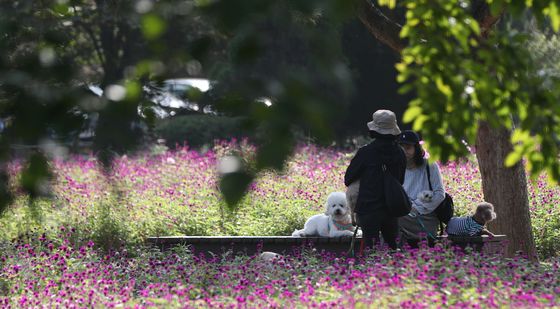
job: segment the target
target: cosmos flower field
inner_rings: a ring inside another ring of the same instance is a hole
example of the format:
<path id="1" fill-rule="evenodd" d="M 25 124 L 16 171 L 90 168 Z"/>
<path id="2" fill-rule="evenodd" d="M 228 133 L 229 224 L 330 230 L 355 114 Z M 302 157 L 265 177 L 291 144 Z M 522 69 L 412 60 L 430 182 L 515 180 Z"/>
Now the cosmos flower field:
<path id="1" fill-rule="evenodd" d="M 216 162 L 224 155 L 234 152 L 250 159 L 255 149 L 246 143 L 232 144 L 223 142 L 203 152 L 182 148 L 117 159 L 110 175 L 101 174 L 95 159 L 85 156 L 54 162 L 55 178 L 52 198 L 31 203 L 26 196 L 19 196 L 15 204 L 0 220 L 0 307 L 90 308 L 95 307 L 221 307 L 225 308 L 276 307 L 402 307 L 406 308 L 461 307 L 560 307 L 560 187 L 547 185 L 544 177 L 530 181 L 529 192 L 533 227 L 541 262 L 536 264 L 520 258 L 508 259 L 499 256 L 463 255 L 438 247 L 392 253 L 381 251 L 356 259 L 308 250 L 266 264 L 255 256 L 233 256 L 227 254 L 203 258 L 182 247 L 164 252 L 142 246 L 145 237 L 160 235 L 289 235 L 296 228 L 300 228 L 308 216 L 321 212 L 325 198 L 330 192 L 343 190 L 343 173 L 353 153 L 314 146 L 300 146 L 282 173 L 265 172 L 255 182 L 237 210 L 232 213 L 228 211 L 217 189 Z M 466 214 L 482 197 L 479 175 L 475 161 L 452 162 L 441 167 L 446 189 L 454 198 L 458 214 Z M 16 174 L 19 167 L 15 163 L 11 171 Z"/>

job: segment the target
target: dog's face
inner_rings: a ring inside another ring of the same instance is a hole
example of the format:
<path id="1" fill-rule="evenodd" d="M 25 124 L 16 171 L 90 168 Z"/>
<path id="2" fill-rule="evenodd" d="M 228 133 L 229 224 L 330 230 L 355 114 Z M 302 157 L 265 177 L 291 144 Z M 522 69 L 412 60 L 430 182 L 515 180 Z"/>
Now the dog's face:
<path id="1" fill-rule="evenodd" d="M 420 192 L 418 198 L 423 201 L 428 202 L 432 200 L 433 196 L 433 192 L 428 190 L 425 190 Z"/>
<path id="2" fill-rule="evenodd" d="M 342 192 L 333 192 L 328 196 L 326 204 L 326 214 L 332 216 L 338 217 L 345 216 L 349 214 L 349 208 L 347 204 L 346 194 Z"/>

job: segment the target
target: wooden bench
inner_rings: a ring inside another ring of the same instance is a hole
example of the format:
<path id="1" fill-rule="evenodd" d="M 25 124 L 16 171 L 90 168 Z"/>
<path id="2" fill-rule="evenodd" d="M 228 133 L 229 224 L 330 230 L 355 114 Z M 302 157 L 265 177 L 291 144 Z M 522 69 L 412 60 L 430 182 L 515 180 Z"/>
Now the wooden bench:
<path id="1" fill-rule="evenodd" d="M 303 248 L 314 248 L 318 250 L 323 250 L 335 252 L 340 252 L 347 251 L 350 245 L 351 237 L 330 238 L 320 237 L 303 237 L 281 236 L 163 236 L 161 237 L 149 237 L 147 240 L 148 244 L 154 245 L 164 250 L 177 245 L 184 245 L 191 246 L 195 252 L 209 252 L 218 253 L 231 250 L 235 253 L 243 253 L 251 255 L 259 251 L 270 251 L 280 253 L 286 253 Z"/>
<path id="2" fill-rule="evenodd" d="M 490 236 L 486 235 L 478 236 L 449 236 L 438 236 L 438 241 L 446 242 L 453 246 L 457 246 L 463 249 L 470 247 L 476 251 L 482 252 L 485 254 L 504 254 L 507 244 L 507 239 L 506 235 L 498 235 Z"/>
<path id="3" fill-rule="evenodd" d="M 147 240 L 148 244 L 156 246 L 162 250 L 166 250 L 174 246 L 180 245 L 191 246 L 195 253 L 205 253 L 212 252 L 218 254 L 230 250 L 235 253 L 242 253 L 250 255 L 260 251 L 269 251 L 286 254 L 304 248 L 315 248 L 318 252 L 323 250 L 338 253 L 344 253 L 348 251 L 351 241 L 351 237 L 328 238 L 322 237 L 306 237 L 276 236 L 161 236 L 157 237 L 149 237 Z M 504 253 L 506 235 L 497 235 L 493 237 L 484 236 L 466 237 L 454 237 L 440 236 L 437 240 L 453 246 L 458 246 L 462 248 L 471 247 L 477 251 L 481 251 L 488 254 Z M 361 239 L 359 236 L 356 240 L 355 248 L 358 249 Z"/>

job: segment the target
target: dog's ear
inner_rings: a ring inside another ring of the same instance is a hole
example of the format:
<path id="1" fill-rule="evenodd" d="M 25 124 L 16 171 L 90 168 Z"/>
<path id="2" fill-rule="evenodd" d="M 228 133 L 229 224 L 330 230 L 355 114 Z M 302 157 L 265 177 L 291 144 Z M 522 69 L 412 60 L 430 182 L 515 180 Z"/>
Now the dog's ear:
<path id="1" fill-rule="evenodd" d="M 331 196 L 329 194 L 329 196 L 325 202 L 324 206 L 325 208 L 324 207 L 325 211 L 325 214 L 329 215 L 331 211 L 331 203 L 333 203 L 333 200 Z"/>
<path id="2" fill-rule="evenodd" d="M 331 213 L 331 208 L 329 204 L 327 202 L 325 205 L 325 215 L 329 216 L 333 213 Z"/>

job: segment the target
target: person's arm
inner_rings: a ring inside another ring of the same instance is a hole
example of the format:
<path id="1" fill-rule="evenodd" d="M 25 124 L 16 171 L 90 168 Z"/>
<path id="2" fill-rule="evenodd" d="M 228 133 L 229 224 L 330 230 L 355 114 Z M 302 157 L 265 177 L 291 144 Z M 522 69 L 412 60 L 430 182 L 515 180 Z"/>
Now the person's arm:
<path id="1" fill-rule="evenodd" d="M 354 182 L 360 179 L 363 168 L 364 156 L 362 149 L 361 147 L 357 152 L 353 159 L 351 161 L 345 173 L 344 180 L 345 186 L 348 186 Z"/>
<path id="2" fill-rule="evenodd" d="M 494 235 L 496 234 L 494 234 L 486 229 L 487 228 L 483 228 L 480 233 L 480 235 L 496 236 Z"/>
<path id="3" fill-rule="evenodd" d="M 438 165 L 434 163 L 430 165 L 430 179 L 432 186 L 433 192 L 433 196 L 431 202 L 423 202 L 419 200 L 414 201 L 415 205 L 413 206 L 422 214 L 428 214 L 434 211 L 445 198 L 445 191 L 443 186 L 441 174 Z"/>

